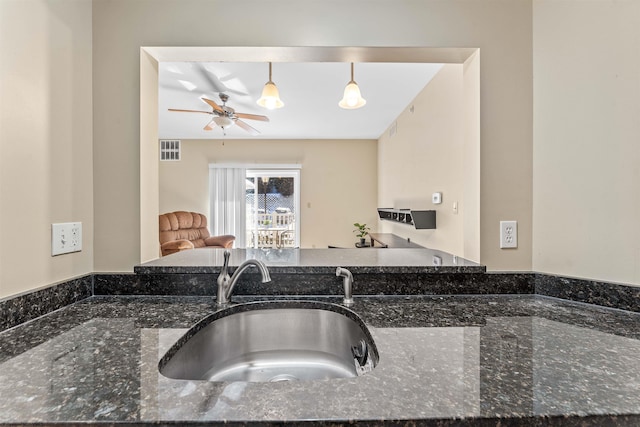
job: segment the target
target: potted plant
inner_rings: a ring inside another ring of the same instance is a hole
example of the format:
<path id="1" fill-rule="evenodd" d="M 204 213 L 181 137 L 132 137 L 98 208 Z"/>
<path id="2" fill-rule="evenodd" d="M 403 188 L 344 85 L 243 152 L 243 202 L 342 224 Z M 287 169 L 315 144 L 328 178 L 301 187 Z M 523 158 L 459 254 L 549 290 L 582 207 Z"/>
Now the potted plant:
<path id="1" fill-rule="evenodd" d="M 365 245 L 365 238 L 369 233 L 370 228 L 365 224 L 355 223 L 354 222 L 353 226 L 357 228 L 353 230 L 356 234 L 356 236 L 360 238 L 360 245 L 363 246 Z"/>

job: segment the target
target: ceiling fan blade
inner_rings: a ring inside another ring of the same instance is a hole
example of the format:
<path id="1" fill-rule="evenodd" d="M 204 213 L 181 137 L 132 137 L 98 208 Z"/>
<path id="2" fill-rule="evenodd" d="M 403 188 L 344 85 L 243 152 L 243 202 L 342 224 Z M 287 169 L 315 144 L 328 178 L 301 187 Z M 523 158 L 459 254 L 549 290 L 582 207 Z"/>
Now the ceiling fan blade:
<path id="1" fill-rule="evenodd" d="M 252 135 L 255 136 L 260 134 L 260 132 L 246 123 L 236 118 L 235 121 L 236 125 L 243 129 Z"/>
<path id="2" fill-rule="evenodd" d="M 240 96 L 249 96 L 247 90 L 237 76 L 230 75 L 220 76 L 220 70 L 214 71 L 213 68 L 217 68 L 216 64 L 199 63 L 198 68 L 202 78 L 209 84 L 213 91 L 219 93 L 230 92 Z"/>
<path id="3" fill-rule="evenodd" d="M 196 67 L 200 73 L 200 74 L 204 79 L 211 87 L 213 91 L 218 93 L 227 91 L 227 86 L 220 81 L 216 75 L 207 69 L 203 63 L 198 63 Z"/>
<path id="4" fill-rule="evenodd" d="M 170 107 L 169 111 L 178 112 L 189 112 L 198 113 L 213 114 L 212 112 L 196 110 L 177 109 L 171 109 Z"/>
<path id="5" fill-rule="evenodd" d="M 246 119 L 262 121 L 269 122 L 269 118 L 267 117 L 268 116 L 243 113 L 237 113 L 236 111 L 235 116 L 239 118 Z"/>
<path id="6" fill-rule="evenodd" d="M 208 131 L 210 131 L 214 129 L 217 125 L 214 120 L 211 120 L 203 129 L 203 130 Z"/>
<path id="7" fill-rule="evenodd" d="M 203 97 L 202 100 L 208 104 L 215 110 L 219 112 L 224 114 L 225 112 L 222 107 L 217 104 L 217 103 L 213 101 Z"/>

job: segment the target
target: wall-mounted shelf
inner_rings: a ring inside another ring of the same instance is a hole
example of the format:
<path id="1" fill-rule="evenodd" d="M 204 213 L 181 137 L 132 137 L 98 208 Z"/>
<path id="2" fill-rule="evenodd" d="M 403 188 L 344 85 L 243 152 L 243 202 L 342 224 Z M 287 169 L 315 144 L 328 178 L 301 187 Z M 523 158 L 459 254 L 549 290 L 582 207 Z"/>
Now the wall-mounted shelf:
<path id="1" fill-rule="evenodd" d="M 418 210 L 404 209 L 382 208 L 378 208 L 378 214 L 380 219 L 400 223 L 412 225 L 417 229 L 436 229 L 436 210 Z"/>

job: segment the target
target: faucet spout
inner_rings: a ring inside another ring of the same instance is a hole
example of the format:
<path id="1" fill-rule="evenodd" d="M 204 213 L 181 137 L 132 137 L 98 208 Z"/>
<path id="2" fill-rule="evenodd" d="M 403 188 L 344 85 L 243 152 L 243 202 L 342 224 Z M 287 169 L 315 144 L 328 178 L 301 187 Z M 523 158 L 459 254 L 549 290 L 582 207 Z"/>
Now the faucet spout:
<path id="1" fill-rule="evenodd" d="M 217 280 L 218 289 L 216 301 L 219 306 L 227 305 L 230 301 L 232 293 L 241 275 L 250 267 L 257 267 L 261 274 L 262 281 L 263 283 L 270 282 L 271 280 L 269 272 L 266 266 L 263 262 L 256 259 L 249 259 L 244 262 L 234 271 L 233 275 L 229 276 L 228 271 L 228 265 L 230 253 L 229 251 L 225 251 L 224 256 L 224 264 Z"/>
<path id="2" fill-rule="evenodd" d="M 353 305 L 354 301 L 352 297 L 353 282 L 353 278 L 352 273 L 348 270 L 341 267 L 337 267 L 336 272 L 336 276 L 343 278 L 344 291 L 344 295 L 343 304 L 348 307 Z"/>

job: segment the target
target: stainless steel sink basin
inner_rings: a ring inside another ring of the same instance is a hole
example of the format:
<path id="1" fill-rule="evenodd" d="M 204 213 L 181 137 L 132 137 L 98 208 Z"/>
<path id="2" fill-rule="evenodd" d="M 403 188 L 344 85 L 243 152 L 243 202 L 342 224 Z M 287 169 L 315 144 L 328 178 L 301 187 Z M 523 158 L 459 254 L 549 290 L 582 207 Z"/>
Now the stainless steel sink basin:
<path id="1" fill-rule="evenodd" d="M 208 316 L 193 327 L 164 355 L 159 364 L 160 373 L 169 378 L 191 380 L 265 382 L 296 380 L 311 380 L 356 377 L 372 370 L 378 361 L 378 354 L 373 340 L 366 326 L 354 312 L 339 305 L 309 301 L 271 301 L 242 304 L 225 309 Z"/>

